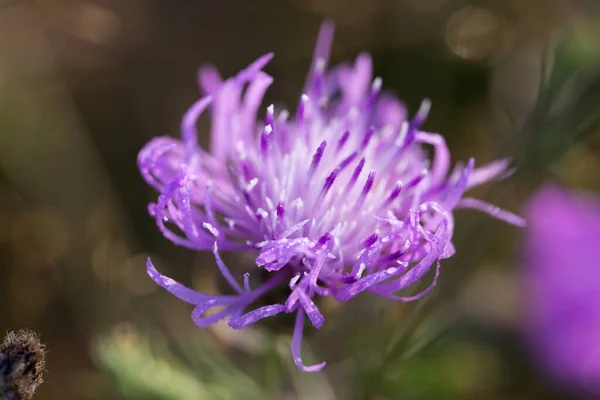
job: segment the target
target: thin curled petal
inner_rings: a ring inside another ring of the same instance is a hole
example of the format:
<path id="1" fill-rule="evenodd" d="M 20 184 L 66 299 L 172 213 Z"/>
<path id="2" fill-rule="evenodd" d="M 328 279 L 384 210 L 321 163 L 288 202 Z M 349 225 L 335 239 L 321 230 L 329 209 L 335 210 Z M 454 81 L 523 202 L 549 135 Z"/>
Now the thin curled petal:
<path id="1" fill-rule="evenodd" d="M 231 78 L 223 83 L 216 94 L 211 110 L 212 119 L 211 130 L 210 153 L 220 160 L 224 159 L 227 155 L 231 143 L 235 143 L 237 139 L 232 125 L 238 111 L 240 98 L 241 89 L 240 85 L 234 82 Z"/>
<path id="2" fill-rule="evenodd" d="M 181 182 L 178 186 L 178 190 L 176 194 L 176 198 L 178 209 L 180 212 L 184 230 L 187 236 L 193 241 L 197 240 L 200 236 L 199 230 L 197 228 L 197 224 L 195 223 L 192 209 L 191 194 L 190 181 L 187 176 L 181 177 Z"/>
<path id="3" fill-rule="evenodd" d="M 235 80 L 238 84 L 242 84 L 246 83 L 255 78 L 258 73 L 268 64 L 273 57 L 275 53 L 268 53 L 260 57 L 249 66 L 245 69 L 240 72 L 236 75 Z"/>
<path id="4" fill-rule="evenodd" d="M 441 263 L 438 258 L 437 262 L 436 271 L 432 283 L 428 287 L 424 289 L 420 292 L 414 295 L 410 296 L 400 296 L 394 295 L 390 293 L 379 291 L 376 288 L 372 290 L 379 295 L 390 300 L 405 302 L 409 302 L 418 300 L 424 297 L 430 293 L 436 285 L 440 272 Z"/>
<path id="5" fill-rule="evenodd" d="M 450 168 L 450 153 L 444 139 L 441 135 L 433 133 L 419 132 L 416 136 L 417 141 L 431 145 L 434 147 L 434 158 L 430 175 L 432 185 L 440 184 L 447 176 Z"/>
<path id="6" fill-rule="evenodd" d="M 378 100 L 374 113 L 375 113 L 374 120 L 376 127 L 383 128 L 390 127 L 392 131 L 396 131 L 400 129 L 401 124 L 407 119 L 407 111 L 406 106 L 393 96 L 387 93 L 383 93 Z"/>
<path id="7" fill-rule="evenodd" d="M 241 294 L 244 293 L 244 290 L 235 279 L 231 273 L 229 269 L 223 261 L 218 250 L 218 245 L 216 240 L 213 245 L 213 254 L 215 258 L 218 267 L 221 274 L 227 281 L 234 290 Z"/>
<path id="8" fill-rule="evenodd" d="M 379 287 L 379 290 L 389 293 L 397 292 L 412 285 L 421 279 L 430 269 L 433 263 L 443 257 L 444 249 L 446 242 L 448 232 L 447 229 L 447 220 L 444 220 L 439 228 L 437 233 L 434 235 L 421 229 L 422 232 L 431 246 L 430 250 L 416 265 L 403 275 L 397 279 L 391 282 L 387 282 Z"/>
<path id="9" fill-rule="evenodd" d="M 243 279 L 244 285 L 244 290 L 245 292 L 249 292 L 251 291 L 250 284 L 250 274 L 248 273 L 244 273 Z"/>
<path id="10" fill-rule="evenodd" d="M 297 312 L 291 345 L 291 351 L 293 359 L 297 367 L 301 370 L 305 372 L 317 372 L 321 370 L 326 366 L 326 362 L 321 362 L 321 363 L 309 366 L 304 365 L 301 355 L 301 348 L 303 336 L 304 322 L 304 311 L 300 308 Z"/>
<path id="11" fill-rule="evenodd" d="M 191 203 L 192 199 L 189 187 L 189 179 L 183 174 L 174 179 L 164 188 L 162 193 L 159 197 L 157 204 L 149 208 L 150 213 L 154 216 L 156 222 L 163 235 L 178 245 L 197 250 L 206 250 L 211 248 L 213 240 L 207 236 L 204 232 L 198 230 L 196 221 L 202 223 L 205 221 L 199 221 L 194 215 Z M 174 232 L 165 225 L 166 221 L 176 225 L 186 236 L 186 239 Z"/>
<path id="12" fill-rule="evenodd" d="M 257 321 L 265 318 L 272 317 L 280 313 L 285 311 L 285 306 L 278 304 L 270 305 L 264 306 L 233 319 L 230 319 L 228 323 L 230 327 L 237 330 L 242 329 L 247 326 Z"/>
<path id="13" fill-rule="evenodd" d="M 155 215 L 155 219 L 158 227 L 161 232 L 164 236 L 175 244 L 180 246 L 194 250 L 202 251 L 206 250 L 210 248 L 210 244 L 206 241 L 198 239 L 192 242 L 192 241 L 186 238 L 182 237 L 178 234 L 174 232 L 165 225 L 165 217 L 162 212 L 154 211 Z M 152 208 L 158 208 L 156 205 Z"/>
<path id="14" fill-rule="evenodd" d="M 255 121 L 258 109 L 263 99 L 265 93 L 273 81 L 272 77 L 265 73 L 259 72 L 254 80 L 249 85 L 246 91 L 243 102 L 243 110 L 242 121 L 239 122 L 246 126 L 252 126 Z"/>
<path id="15" fill-rule="evenodd" d="M 453 209 L 457 205 L 465 190 L 469 179 L 473 171 L 474 167 L 474 160 L 475 159 L 471 158 L 463 169 L 460 175 L 458 180 L 449 190 L 447 196 L 445 200 L 445 205 L 449 210 Z"/>
<path id="16" fill-rule="evenodd" d="M 192 321 L 198 326 L 202 328 L 206 328 L 226 318 L 236 311 L 231 305 L 238 301 L 237 299 L 230 300 L 218 299 L 215 298 L 197 306 L 192 313 Z M 209 309 L 221 306 L 225 306 L 226 308 L 211 315 L 206 317 L 203 316 Z"/>
<path id="17" fill-rule="evenodd" d="M 184 155 L 180 154 L 176 155 L 182 147 L 180 143 L 172 138 L 166 137 L 159 137 L 152 140 L 142 148 L 138 156 L 138 167 L 144 179 L 149 184 L 157 190 L 162 190 L 165 184 L 169 182 L 177 176 L 179 172 L 174 162 L 169 162 L 172 160 L 182 159 Z"/>
<path id="18" fill-rule="evenodd" d="M 324 325 L 325 318 L 312 300 L 306 293 L 304 290 L 298 289 L 299 300 L 301 305 L 312 324 L 316 329 L 320 329 Z"/>
<path id="19" fill-rule="evenodd" d="M 508 158 L 497 160 L 481 167 L 475 169 L 469 179 L 467 185 L 467 189 L 471 188 L 496 179 L 502 179 L 512 174 L 513 170 L 507 169 L 512 159 Z"/>
<path id="20" fill-rule="evenodd" d="M 403 272 L 403 269 L 399 267 L 391 267 L 371 274 L 361 279 L 356 282 L 345 287 L 335 296 L 336 300 L 341 301 L 347 301 L 351 298 L 375 285 L 393 277 L 394 277 Z"/>
<path id="21" fill-rule="evenodd" d="M 359 106 L 365 101 L 365 97 L 371 84 L 372 76 L 372 60 L 370 55 L 366 53 L 360 53 L 353 66 L 341 69 L 338 74 L 339 84 L 342 91 L 346 109 L 349 109 L 353 106 Z"/>
<path id="22" fill-rule="evenodd" d="M 314 76 L 317 66 L 319 62 L 324 62 L 326 67 L 329 58 L 335 29 L 334 24 L 328 20 L 321 24 L 313 56 L 312 61 L 304 88 L 302 93 L 308 93 L 313 84 Z"/>
<path id="23" fill-rule="evenodd" d="M 457 208 L 465 208 L 474 209 L 487 214 L 495 218 L 519 227 L 525 227 L 527 224 L 525 219 L 515 214 L 481 200 L 473 198 L 463 198 L 458 202 Z"/>
<path id="24" fill-rule="evenodd" d="M 182 139 L 186 144 L 195 146 L 197 143 L 197 134 L 196 125 L 197 121 L 200 116 L 212 102 L 212 96 L 207 96 L 202 98 L 192 105 L 188 111 L 184 115 L 181 126 Z"/>
<path id="25" fill-rule="evenodd" d="M 216 296 L 218 298 L 230 300 L 234 298 L 231 296 L 217 296 L 205 294 L 194 291 L 166 276 L 159 273 L 155 268 L 150 258 L 148 258 L 146 265 L 148 274 L 153 281 L 181 300 L 190 304 L 198 305 L 204 302 L 214 300 Z"/>
<path id="26" fill-rule="evenodd" d="M 201 88 L 206 95 L 213 95 L 218 92 L 223 82 L 221 77 L 218 71 L 213 65 L 207 65 L 199 69 L 198 74 L 198 82 Z"/>

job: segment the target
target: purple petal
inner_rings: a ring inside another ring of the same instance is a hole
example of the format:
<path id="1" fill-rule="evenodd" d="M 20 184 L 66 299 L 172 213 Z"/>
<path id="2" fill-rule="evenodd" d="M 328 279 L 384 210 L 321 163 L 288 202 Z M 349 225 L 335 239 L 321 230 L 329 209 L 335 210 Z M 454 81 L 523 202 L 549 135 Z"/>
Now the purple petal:
<path id="1" fill-rule="evenodd" d="M 416 133 L 416 140 L 422 143 L 431 144 L 434 148 L 434 158 L 431 169 L 429 174 L 431 183 L 432 186 L 440 184 L 447 177 L 450 167 L 450 152 L 443 137 L 440 134 L 421 132 Z"/>
<path id="2" fill-rule="evenodd" d="M 295 291 L 298 291 L 299 299 L 301 305 L 312 324 L 316 329 L 320 329 L 323 325 L 325 320 L 323 315 L 312 300 L 306 293 L 304 290 L 299 288 Z"/>
<path id="3" fill-rule="evenodd" d="M 496 206 L 475 198 L 462 198 L 459 202 L 456 208 L 467 208 L 477 210 L 498 219 L 519 227 L 524 227 L 528 224 L 525 219 L 513 213 L 503 210 Z"/>
<path id="4" fill-rule="evenodd" d="M 150 258 L 147 258 L 147 273 L 153 281 L 181 300 L 190 304 L 198 305 L 198 304 L 218 298 L 230 300 L 234 298 L 233 296 L 217 296 L 200 293 L 186 287 L 170 278 L 159 273 L 155 268 Z"/>
<path id="5" fill-rule="evenodd" d="M 384 92 L 377 101 L 375 111 L 374 123 L 377 128 L 382 128 L 389 125 L 395 131 L 399 130 L 401 125 L 407 118 L 407 111 L 405 105 L 393 96 Z"/>
<path id="6" fill-rule="evenodd" d="M 195 102 L 188 110 L 184 115 L 181 125 L 182 139 L 187 145 L 197 146 L 197 135 L 196 125 L 197 121 L 200 116 L 211 103 L 213 99 L 211 96 L 206 96 Z"/>
<path id="7" fill-rule="evenodd" d="M 273 305 L 267 305 L 247 313 L 239 317 L 230 319 L 228 324 L 232 328 L 237 330 L 242 329 L 247 326 L 259 320 L 277 315 L 278 314 L 285 311 L 285 306 L 278 304 Z"/>
<path id="8" fill-rule="evenodd" d="M 187 177 L 183 177 L 181 185 L 179 185 L 179 189 L 177 195 L 177 207 L 182 217 L 181 219 L 183 223 L 184 230 L 186 234 L 192 241 L 196 241 L 201 236 L 194 220 L 192 208 L 191 195 L 190 181 Z"/>
<path id="9" fill-rule="evenodd" d="M 159 205 L 155 205 L 154 207 L 155 220 L 159 229 L 164 236 L 175 244 L 180 246 L 194 250 L 202 251 L 210 249 L 211 244 L 204 238 L 196 238 L 196 240 L 192 241 L 186 238 L 182 237 L 174 232 L 165 225 L 165 215 L 161 212 L 155 209 L 159 208 Z"/>
<path id="10" fill-rule="evenodd" d="M 164 185 L 174 179 L 178 173 L 176 166 L 183 161 L 183 147 L 181 142 L 169 137 L 159 137 L 152 140 L 142 148 L 138 155 L 138 166 L 142 175 L 148 184 L 161 191 Z"/>
<path id="11" fill-rule="evenodd" d="M 376 288 L 372 289 L 373 292 L 385 298 L 396 301 L 407 302 L 415 301 L 425 296 L 431 292 L 435 286 L 440 273 L 441 264 L 438 258 L 437 263 L 436 272 L 433 280 L 431 284 L 426 288 L 420 292 L 412 296 L 398 296 L 385 292 L 380 291 Z"/>
<path id="12" fill-rule="evenodd" d="M 354 106 L 359 106 L 363 104 L 371 84 L 372 78 L 372 61 L 371 56 L 367 53 L 360 53 L 352 67 L 340 69 L 338 76 L 338 83 L 342 91 L 343 99 L 343 108 L 341 112 L 349 109 Z"/>
<path id="13" fill-rule="evenodd" d="M 205 66 L 199 69 L 198 74 L 198 81 L 201 88 L 207 95 L 213 95 L 217 93 L 220 89 L 222 85 L 223 81 L 217 69 L 213 66 Z"/>
<path id="14" fill-rule="evenodd" d="M 389 293 L 397 292 L 410 286 L 421 279 L 429 270 L 432 264 L 444 256 L 445 249 L 448 238 L 448 219 L 444 219 L 435 235 L 428 232 L 421 228 L 419 229 L 431 246 L 430 252 L 412 268 L 401 277 L 396 280 L 379 286 L 378 290 Z"/>
<path id="15" fill-rule="evenodd" d="M 326 362 L 321 363 L 309 366 L 305 366 L 302 361 L 301 354 L 301 348 L 303 336 L 304 320 L 304 311 L 300 308 L 297 312 L 296 318 L 291 345 L 291 351 L 293 359 L 295 363 L 298 368 L 305 372 L 317 372 L 324 368 Z"/>
<path id="16" fill-rule="evenodd" d="M 391 267 L 380 271 L 375 272 L 343 288 L 335 297 L 337 301 L 346 301 L 373 286 L 397 275 L 403 271 L 403 269 L 398 267 Z"/>
<path id="17" fill-rule="evenodd" d="M 239 284 L 235 279 L 231 273 L 229 269 L 223 261 L 219 254 L 217 242 L 215 241 L 212 248 L 215 259 L 220 272 L 234 290 L 241 294 L 245 292 Z"/>
<path id="18" fill-rule="evenodd" d="M 482 167 L 476 168 L 473 172 L 469 178 L 467 185 L 467 189 L 471 188 L 496 179 L 502 179 L 514 171 L 508 170 L 511 159 L 507 158 L 505 159 L 501 159 L 490 163 Z"/>
<path id="19" fill-rule="evenodd" d="M 249 66 L 245 69 L 238 73 L 235 78 L 235 82 L 239 85 L 244 84 L 250 81 L 255 78 L 260 71 L 264 68 L 273 57 L 275 53 L 269 53 L 262 56 L 255 61 Z"/>
<path id="20" fill-rule="evenodd" d="M 240 96 L 242 91 L 241 85 L 230 79 L 224 82 L 218 93 L 215 95 L 215 99 L 212 105 L 212 118 L 211 137 L 210 152 L 217 159 L 222 160 L 231 149 L 233 144 L 237 143 L 238 139 L 236 135 L 237 132 L 233 129 L 233 121 L 236 115 L 239 111 Z"/>
<path id="21" fill-rule="evenodd" d="M 244 97 L 242 111 L 242 115 L 240 121 L 240 126 L 253 127 L 257 120 L 257 113 L 263 99 L 265 93 L 273 81 L 272 77 L 265 73 L 259 72 L 255 78 L 251 82 L 247 88 Z M 255 132 L 250 131 L 246 134 L 251 135 Z"/>
<path id="22" fill-rule="evenodd" d="M 313 85 L 314 75 L 319 62 L 324 62 L 326 67 L 329 59 L 335 27 L 332 21 L 327 20 L 322 23 L 319 31 L 311 65 L 304 88 L 303 93 L 309 93 L 310 89 Z"/>
<path id="23" fill-rule="evenodd" d="M 197 306 L 192 313 L 192 321 L 198 326 L 202 328 L 208 327 L 216 323 L 237 311 L 236 308 L 233 308 L 232 304 L 239 303 L 240 299 L 232 298 L 234 299 L 224 299 L 214 298 L 206 302 Z M 218 307 L 221 306 L 229 306 L 218 312 L 207 317 L 202 317 L 205 312 L 214 307 Z M 246 305 L 243 303 L 237 306 L 238 309 Z"/>
<path id="24" fill-rule="evenodd" d="M 244 273 L 243 277 L 244 279 L 244 290 L 245 292 L 249 292 L 251 291 L 250 284 L 250 274 L 248 273 Z"/>
<path id="25" fill-rule="evenodd" d="M 444 204 L 450 211 L 457 205 L 465 190 L 469 179 L 473 171 L 474 165 L 474 160 L 475 159 L 471 158 L 463 169 L 460 176 L 458 180 L 455 184 L 451 186 L 449 190 L 446 198 Z"/>

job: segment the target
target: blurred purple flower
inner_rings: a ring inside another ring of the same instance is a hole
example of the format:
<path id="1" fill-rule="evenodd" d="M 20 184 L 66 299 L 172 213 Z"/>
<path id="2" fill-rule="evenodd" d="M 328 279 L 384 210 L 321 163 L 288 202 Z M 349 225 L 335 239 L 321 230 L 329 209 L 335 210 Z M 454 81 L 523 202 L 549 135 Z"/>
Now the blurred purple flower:
<path id="1" fill-rule="evenodd" d="M 181 141 L 166 137 L 153 139 L 139 154 L 139 167 L 146 181 L 161 193 L 156 203 L 148 207 L 163 234 L 176 244 L 198 251 L 212 250 L 219 270 L 232 287 L 234 295 L 211 295 L 198 293 L 158 273 L 148 259 L 148 274 L 160 285 L 179 298 L 196 306 L 191 316 L 197 325 L 204 328 L 226 317 L 231 328 L 240 329 L 260 319 L 282 313 L 297 313 L 291 348 L 295 363 L 304 371 L 319 371 L 325 363 L 306 367 L 301 361 L 300 351 L 305 315 L 318 330 L 325 321 L 314 300 L 321 295 L 345 302 L 365 290 L 395 301 L 409 301 L 422 297 L 432 289 L 439 273 L 440 260 L 452 256 L 453 210 L 460 207 L 478 209 L 515 225 L 524 225 L 521 218 L 476 199 L 462 198 L 463 192 L 476 185 L 506 175 L 507 160 L 501 160 L 475 170 L 473 158 L 450 173 L 450 154 L 442 135 L 420 131 L 431 104 L 425 100 L 412 120 L 407 120 L 404 106 L 391 95 L 381 93 L 381 78 L 372 79 L 372 62 L 369 54 L 360 54 L 354 62 L 326 71 L 334 27 L 327 22 L 321 28 L 310 72 L 295 115 L 267 106 L 264 122 L 257 122 L 257 111 L 273 78 L 261 70 L 273 56 L 268 53 L 229 80 L 223 80 L 213 67 L 200 70 L 199 81 L 205 95 L 183 115 Z M 269 272 L 270 278 L 258 288 L 250 288 L 248 273 L 241 286 L 220 258 L 219 250 L 246 251 L 256 255 L 256 264 Z M 209 153 L 197 145 L 196 120 L 210 105 L 212 117 L 211 148 Z M 286 303 L 269 305 L 244 313 L 246 307 L 270 290 L 285 284 L 290 287 Z M 412 297 L 402 297 L 397 292 L 421 280 L 432 267 L 436 270 L 432 285 Z M 428 158 L 425 146 L 434 147 L 433 162 Z M 221 308 L 215 314 L 205 315 L 213 306 Z"/>
<path id="2" fill-rule="evenodd" d="M 553 184 L 548 184 L 537 192 L 528 202 L 526 209 L 528 224 L 525 245 L 525 277 L 524 281 L 527 304 L 526 324 L 529 342 L 541 367 L 558 382 L 574 389 L 591 390 L 600 395 L 600 198 L 570 192 Z"/>

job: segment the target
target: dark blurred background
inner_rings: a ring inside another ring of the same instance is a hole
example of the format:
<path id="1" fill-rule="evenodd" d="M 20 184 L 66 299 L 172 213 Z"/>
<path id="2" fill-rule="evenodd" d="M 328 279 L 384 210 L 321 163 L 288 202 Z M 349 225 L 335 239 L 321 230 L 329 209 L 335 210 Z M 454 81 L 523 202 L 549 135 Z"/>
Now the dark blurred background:
<path id="1" fill-rule="evenodd" d="M 161 236 L 145 207 L 157 195 L 143 183 L 136 167 L 137 153 L 152 136 L 177 135 L 180 116 L 199 95 L 195 73 L 202 64 L 212 63 L 229 77 L 264 53 L 274 51 L 275 57 L 265 70 L 276 79 L 265 100 L 294 106 L 301 90 L 320 23 L 330 17 L 337 25 L 332 61 L 350 60 L 363 50 L 373 54 L 376 75 L 415 111 L 423 97 L 432 99 L 433 107 L 425 128 L 445 135 L 455 161 L 474 155 L 478 164 L 513 155 L 520 170 L 514 178 L 476 192 L 477 196 L 514 211 L 548 174 L 556 175 L 574 186 L 599 189 L 600 145 L 595 125 L 572 139 L 543 151 L 537 144 L 549 125 L 537 112 L 546 76 L 550 76 L 559 50 L 567 53 L 569 71 L 588 71 L 583 88 L 560 99 L 566 110 L 597 113 L 585 107 L 599 99 L 595 79 L 600 52 L 596 40 L 600 31 L 594 1 L 527 0 L 373 0 L 222 1 L 108 0 L 0 0 L 0 305 L 0 332 L 28 327 L 40 333 L 49 348 L 47 374 L 35 399 L 146 398 L 128 387 L 122 374 L 142 374 L 157 380 L 165 368 L 192 378 L 205 370 L 179 359 L 193 351 L 173 348 L 187 342 L 204 344 L 195 357 L 227 355 L 237 373 L 223 371 L 222 386 L 250 387 L 239 370 L 253 364 L 259 372 L 248 372 L 265 398 L 308 399 L 354 398 L 350 383 L 352 372 L 343 357 L 376 338 L 367 332 L 342 349 L 335 349 L 337 327 L 319 333 L 312 342 L 320 357 L 334 361 L 322 376 L 309 378 L 288 372 L 281 378 L 278 366 L 289 361 L 286 352 L 273 358 L 266 337 L 286 335 L 290 330 L 250 331 L 246 336 L 219 328 L 200 332 L 189 320 L 189 307 L 158 290 L 145 273 L 145 258 L 150 255 L 175 278 L 197 288 L 215 286 L 212 255 L 195 254 L 175 246 Z M 376 373 L 379 389 L 363 398 L 384 399 L 526 399 L 569 398 L 570 394 L 556 390 L 531 364 L 519 338 L 520 321 L 515 244 L 520 234 L 514 227 L 458 211 L 457 256 L 445 265 L 429 319 L 434 332 L 451 329 L 412 360 L 401 377 Z M 375 324 L 393 331 L 405 313 L 366 299 L 355 307 L 370 317 L 349 316 L 334 303 L 325 308 L 338 328 L 367 324 L 375 313 L 390 322 Z M 169 367 L 140 371 L 128 361 L 112 360 L 131 346 L 145 346 L 145 337 L 166 347 L 131 357 L 160 357 L 169 352 Z M 197 394 L 154 398 L 252 398 L 195 388 Z M 207 144 L 208 119 L 200 142 Z M 214 367 L 206 367 L 214 384 Z"/>

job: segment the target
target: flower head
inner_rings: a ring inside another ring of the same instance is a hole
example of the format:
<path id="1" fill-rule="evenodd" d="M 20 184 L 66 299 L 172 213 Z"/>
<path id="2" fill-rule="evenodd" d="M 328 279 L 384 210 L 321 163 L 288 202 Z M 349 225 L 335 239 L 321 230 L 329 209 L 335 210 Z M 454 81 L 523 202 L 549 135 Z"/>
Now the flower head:
<path id="1" fill-rule="evenodd" d="M 291 349 L 296 364 L 305 371 L 317 371 L 325 365 L 304 366 L 299 353 L 305 317 L 318 329 L 325 321 L 314 299 L 327 295 L 344 302 L 365 290 L 398 302 L 420 298 L 433 288 L 439 272 L 440 260 L 452 256 L 453 210 L 460 207 L 478 209 L 520 226 L 522 219 L 478 200 L 461 197 L 467 189 L 506 174 L 506 159 L 475 170 L 473 159 L 450 170 L 450 155 L 442 136 L 420 130 L 431 105 L 425 100 L 414 117 L 407 119 L 404 106 L 390 94 L 381 93 L 382 80 L 372 77 L 372 61 L 368 54 L 360 54 L 353 64 L 345 64 L 326 70 L 334 26 L 326 22 L 322 27 L 303 95 L 294 114 L 267 106 L 263 122 L 258 122 L 261 98 L 274 79 L 262 70 L 273 55 L 267 54 L 230 79 L 222 80 L 214 68 L 203 68 L 198 76 L 205 95 L 193 105 L 183 117 L 181 141 L 165 137 L 154 139 L 139 154 L 139 167 L 146 180 L 161 193 L 157 201 L 148 208 L 164 235 L 177 244 L 198 251 L 213 250 L 218 268 L 236 294 L 215 296 L 193 291 L 158 273 L 148 260 L 148 271 L 152 279 L 179 298 L 196 306 L 191 316 L 196 324 L 204 328 L 226 317 L 231 328 L 240 329 L 260 319 L 283 313 L 297 313 Z M 219 257 L 219 249 L 255 253 L 256 265 L 269 273 L 270 278 L 258 288 L 250 288 L 247 273 L 242 286 Z M 290 288 L 286 303 L 269 305 L 245 313 L 247 307 L 266 292 L 284 283 Z M 212 118 L 211 149 L 208 153 L 197 145 L 196 119 L 210 106 Z M 396 293 L 421 280 L 432 268 L 436 270 L 432 285 L 420 293 L 408 298 Z M 224 309 L 206 317 L 206 312 L 217 305 Z M 433 161 L 428 158 L 426 146 L 434 147 Z"/>
<path id="2" fill-rule="evenodd" d="M 547 184 L 529 200 L 526 209 L 529 224 L 525 238 L 524 290 L 527 294 L 526 321 L 528 340 L 541 367 L 557 382 L 572 389 L 591 391 L 600 396 L 600 260 L 598 256 L 598 239 L 600 235 L 600 199 L 592 196 L 579 195 L 553 184 Z"/>

